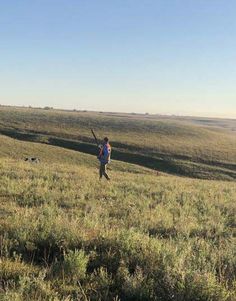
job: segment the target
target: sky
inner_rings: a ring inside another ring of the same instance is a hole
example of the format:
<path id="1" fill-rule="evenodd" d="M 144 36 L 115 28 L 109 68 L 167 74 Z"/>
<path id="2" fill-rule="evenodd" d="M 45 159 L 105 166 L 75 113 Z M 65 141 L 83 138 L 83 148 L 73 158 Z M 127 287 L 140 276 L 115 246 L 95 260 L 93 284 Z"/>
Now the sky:
<path id="1" fill-rule="evenodd" d="M 145 113 L 227 117 L 236 118 L 236 1 L 232 0 L 64 0 L 0 0 L 0 104 L 34 106 L 38 107 L 51 106 L 56 108 Z"/>

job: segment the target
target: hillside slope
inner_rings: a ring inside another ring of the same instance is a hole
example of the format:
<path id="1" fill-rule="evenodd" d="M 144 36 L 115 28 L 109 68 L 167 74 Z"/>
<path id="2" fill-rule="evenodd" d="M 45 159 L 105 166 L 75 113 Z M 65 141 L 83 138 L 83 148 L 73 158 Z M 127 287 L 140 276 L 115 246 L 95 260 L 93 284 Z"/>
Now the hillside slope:
<path id="1" fill-rule="evenodd" d="M 50 144 L 91 154 L 97 152 L 89 128 L 94 128 L 100 137 L 107 135 L 111 138 L 114 159 L 136 164 L 172 174 L 209 179 L 221 179 L 236 180 L 236 138 L 233 126 L 236 122 L 232 120 L 226 121 L 219 127 L 220 121 L 205 120 L 201 125 L 199 120 L 190 118 L 180 119 L 157 117 L 148 117 L 132 115 L 122 115 L 106 113 L 76 112 L 69 112 L 53 110 L 12 108 L 0 107 L 0 133 L 21 140 Z M 210 126 L 203 126 L 202 124 L 210 124 Z"/>
<path id="2" fill-rule="evenodd" d="M 104 181 L 98 181 L 96 158 L 89 155 L 53 146 L 20 141 L 2 136 L 0 156 L 0 274 L 0 300 L 38 301 L 43 300 L 142 300 L 157 301 L 182 300 L 189 301 L 202 300 L 231 301 L 235 300 L 235 281 L 236 269 L 235 236 L 236 190 L 235 183 L 220 181 L 197 180 L 155 173 L 147 169 L 130 164 L 113 161 L 111 173 L 112 180 L 109 184 Z M 31 164 L 23 161 L 21 157 L 32 154 L 41 156 L 42 160 L 40 164 Z"/>

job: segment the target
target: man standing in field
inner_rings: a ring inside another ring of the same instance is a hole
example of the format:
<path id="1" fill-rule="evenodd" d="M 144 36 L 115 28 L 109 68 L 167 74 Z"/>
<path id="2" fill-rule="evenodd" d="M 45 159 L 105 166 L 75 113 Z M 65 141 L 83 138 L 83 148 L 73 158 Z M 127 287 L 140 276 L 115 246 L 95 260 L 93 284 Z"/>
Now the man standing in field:
<path id="1" fill-rule="evenodd" d="M 110 178 L 108 174 L 107 173 L 107 164 L 110 163 L 111 153 L 111 147 L 109 143 L 109 140 L 106 136 L 103 141 L 103 143 L 100 147 L 100 149 L 99 153 L 98 158 L 100 162 L 100 165 L 99 174 L 101 180 L 103 175 L 107 180 L 110 180 Z"/>

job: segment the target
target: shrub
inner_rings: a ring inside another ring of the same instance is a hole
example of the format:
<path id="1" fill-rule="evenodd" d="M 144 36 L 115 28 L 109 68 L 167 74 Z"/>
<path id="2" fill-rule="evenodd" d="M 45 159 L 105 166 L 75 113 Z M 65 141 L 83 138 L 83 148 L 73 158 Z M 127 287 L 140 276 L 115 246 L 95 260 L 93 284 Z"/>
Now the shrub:
<path id="1" fill-rule="evenodd" d="M 38 277 L 32 276 L 21 276 L 16 290 L 6 290 L 6 292 L 3 298 L 3 301 L 29 301 L 33 300 L 42 301 L 59 301 L 59 297 L 57 293 L 52 289 L 50 283 L 46 281 L 45 280 L 45 273 L 41 273 Z"/>
<path id="2" fill-rule="evenodd" d="M 89 256 L 87 256 L 83 250 L 74 250 L 76 251 L 69 250 L 67 254 L 65 254 L 64 259 L 63 261 L 59 262 L 55 262 L 52 267 L 52 271 L 53 275 L 58 276 L 73 282 L 79 281 L 84 279 L 86 275 L 87 266 L 89 258 Z"/>

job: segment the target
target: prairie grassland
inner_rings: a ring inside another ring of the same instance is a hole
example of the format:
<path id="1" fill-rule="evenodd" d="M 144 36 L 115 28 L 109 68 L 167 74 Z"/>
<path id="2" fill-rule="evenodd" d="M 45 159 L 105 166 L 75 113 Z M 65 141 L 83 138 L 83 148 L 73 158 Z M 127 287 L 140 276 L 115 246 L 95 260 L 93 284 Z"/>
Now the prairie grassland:
<path id="1" fill-rule="evenodd" d="M 148 117 L 132 115 L 125 115 L 84 112 L 69 112 L 53 110 L 11 108 L 0 107 L 0 133 L 19 139 L 57 145 L 66 148 L 75 149 L 90 154 L 94 151 L 92 147 L 93 140 L 91 136 L 90 128 L 94 128 L 99 136 L 108 135 L 111 139 L 114 152 L 113 157 L 118 160 L 133 163 L 167 172 L 171 174 L 180 174 L 200 178 L 225 179 L 236 180 L 236 140 L 235 127 L 236 121 L 232 120 L 223 122 L 220 128 L 220 121 L 204 120 L 200 123 L 194 119 L 184 118 L 179 118 Z"/>
<path id="2" fill-rule="evenodd" d="M 112 177 L 111 183 L 98 182 L 96 157 L 52 146 L 19 141 L 1 136 L 0 172 L 0 300 L 8 301 L 73 300 L 109 300 L 202 301 L 234 301 L 236 297 L 236 235 L 235 231 L 236 221 L 236 187 L 234 182 L 200 180 L 162 174 L 158 175 L 153 171 L 130 164 L 113 162 L 110 172 Z M 43 159 L 40 164 L 29 164 L 20 159 L 22 155 L 31 155 L 33 151 Z"/>

